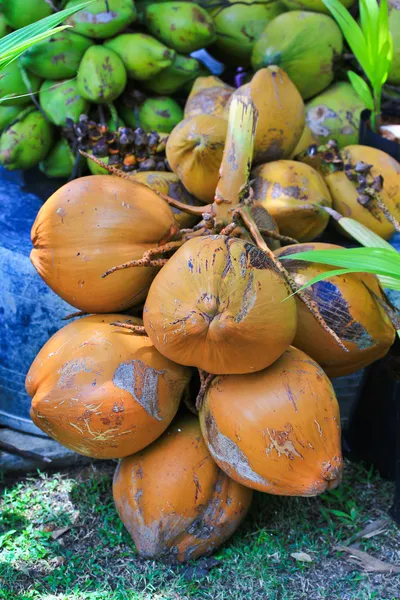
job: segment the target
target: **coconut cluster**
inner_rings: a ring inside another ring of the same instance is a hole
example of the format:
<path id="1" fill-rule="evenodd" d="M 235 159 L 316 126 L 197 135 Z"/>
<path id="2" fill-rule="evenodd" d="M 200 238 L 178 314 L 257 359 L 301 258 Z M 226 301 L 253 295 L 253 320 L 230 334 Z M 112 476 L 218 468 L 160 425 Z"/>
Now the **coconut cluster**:
<path id="1" fill-rule="evenodd" d="M 142 556 L 180 563 L 212 552 L 236 530 L 248 511 L 254 490 L 268 494 L 312 497 L 340 484 L 342 473 L 339 406 L 329 378 L 352 373 L 387 354 L 396 334 L 385 308 L 385 296 L 375 276 L 364 274 L 337 275 L 328 281 L 320 281 L 294 296 L 294 292 L 328 267 L 290 259 L 291 254 L 327 246 L 315 240 L 328 225 L 327 210 L 341 202 L 387 227 L 394 227 L 385 210 L 396 218 L 397 203 L 389 204 L 400 175 L 385 153 L 356 146 L 327 148 L 317 164 L 313 152 L 304 153 L 305 163 L 292 156 L 307 137 L 304 100 L 286 72 L 274 65 L 260 69 L 251 80 L 236 91 L 210 77 L 198 79 L 187 102 L 184 119 L 174 128 L 166 144 L 166 154 L 173 173 L 93 175 L 65 184 L 43 205 L 32 228 L 32 262 L 47 284 L 59 295 L 86 315 L 66 325 L 43 346 L 27 375 L 27 389 L 32 398 L 31 419 L 50 436 L 79 453 L 96 458 L 119 458 L 113 486 L 116 508 Z M 386 169 L 366 204 L 359 201 L 360 155 L 371 165 L 360 170 L 367 184 Z"/>

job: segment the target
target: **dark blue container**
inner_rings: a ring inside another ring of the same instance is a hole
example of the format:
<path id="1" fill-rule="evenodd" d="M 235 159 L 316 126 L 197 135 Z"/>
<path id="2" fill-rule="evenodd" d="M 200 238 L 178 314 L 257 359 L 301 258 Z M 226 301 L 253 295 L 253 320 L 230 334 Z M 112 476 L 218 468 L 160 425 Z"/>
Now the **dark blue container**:
<path id="1" fill-rule="evenodd" d="M 29 257 L 31 249 L 30 230 L 43 201 L 36 195 L 26 191 L 26 181 L 19 172 L 10 173 L 0 168 L 0 425 L 5 425 L 21 431 L 44 435 L 32 422 L 29 417 L 30 399 L 25 390 L 25 376 L 35 356 L 47 340 L 59 329 L 66 324 L 61 319 L 75 310 L 61 299 L 46 286 L 31 264 Z M 28 174 L 32 181 L 32 187 L 47 198 L 58 185 L 53 182 L 47 184 L 43 180 L 43 176 L 38 172 Z"/>

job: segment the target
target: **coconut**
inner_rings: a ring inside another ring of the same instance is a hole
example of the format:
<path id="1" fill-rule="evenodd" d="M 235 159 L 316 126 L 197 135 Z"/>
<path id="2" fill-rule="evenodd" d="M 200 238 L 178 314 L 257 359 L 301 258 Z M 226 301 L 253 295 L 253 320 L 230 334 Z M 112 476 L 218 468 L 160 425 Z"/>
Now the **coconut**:
<path id="1" fill-rule="evenodd" d="M 293 344 L 305 352 L 320 364 L 329 377 L 339 377 L 351 374 L 383 357 L 394 342 L 395 330 L 379 301 L 383 296 L 378 281 L 374 275 L 364 273 L 360 274 L 355 273 L 337 276 L 315 283 L 304 291 L 316 304 L 325 321 L 338 336 L 348 351 L 341 349 L 335 340 L 321 326 L 301 301 L 296 298 L 298 321 L 297 329 Z M 299 287 L 307 284 L 311 279 L 324 272 L 336 269 L 337 267 L 298 260 L 283 260 L 284 265 Z M 339 246 L 321 243 L 289 245 L 274 252 L 280 258 L 304 251 L 341 248 Z"/>
<path id="2" fill-rule="evenodd" d="M 231 480 L 215 464 L 202 438 L 198 419 L 188 416 L 180 419 L 169 428 L 161 438 L 143 451 L 120 462 L 115 473 L 113 485 L 114 501 L 121 519 L 134 540 L 137 551 L 143 557 L 162 560 L 169 563 L 182 562 L 209 554 L 232 535 L 247 513 L 252 497 L 252 491 Z"/>
<path id="3" fill-rule="evenodd" d="M 360 115 L 365 106 L 351 84 L 346 82 L 337 82 L 331 86 L 321 94 L 312 99 L 306 106 L 306 121 L 313 135 L 317 140 L 317 144 L 323 144 L 332 139 L 336 141 L 339 148 L 358 142 L 359 132 Z"/>
<path id="4" fill-rule="evenodd" d="M 322 0 L 282 0 L 283 4 L 290 10 L 300 10 L 309 11 L 328 14 L 329 15 L 331 14 L 329 10 L 325 5 Z M 355 0 L 339 0 L 343 6 L 347 8 L 351 7 L 355 2 Z"/>
<path id="5" fill-rule="evenodd" d="M 260 70 L 255 74 L 251 81 L 237 89 L 233 96 L 250 96 L 257 110 L 258 116 L 253 158 L 254 164 L 258 164 L 289 157 L 299 142 L 304 128 L 305 118 L 304 104 L 298 91 L 286 73 L 278 67 L 272 66 Z M 228 115 L 230 104 L 229 101 L 224 111 Z"/>
<path id="6" fill-rule="evenodd" d="M 150 35 L 139 33 L 125 33 L 117 36 L 106 42 L 104 45 L 114 51 L 121 59 L 124 64 L 128 77 L 137 80 L 147 80 L 157 75 L 172 64 L 175 56 L 175 52 Z"/>
<path id="7" fill-rule="evenodd" d="M 334 209 L 344 216 L 352 218 L 366 226 L 385 239 L 389 239 L 396 230 L 395 224 L 387 217 L 391 215 L 400 223 L 400 165 L 394 158 L 382 151 L 371 147 L 356 145 L 344 147 L 340 152 L 345 168 L 352 165 L 353 169 L 364 164 L 372 165 L 369 177 L 372 184 L 376 178 L 382 177 L 382 189 L 376 192 L 377 201 L 363 196 L 361 190 L 357 190 L 360 183 L 356 180 L 351 180 L 342 169 L 325 175 L 325 180 L 331 193 Z"/>
<path id="8" fill-rule="evenodd" d="M 286 11 L 283 3 L 279 0 L 268 2 L 255 3 L 251 0 L 233 0 L 228 4 L 219 6 L 209 10 L 209 14 L 212 16 L 217 38 L 211 49 L 212 53 L 226 63 L 235 65 L 250 66 L 253 47 L 255 43 L 268 23 L 277 16 Z"/>
<path id="9" fill-rule="evenodd" d="M 118 271 L 109 279 L 101 278 L 105 271 L 120 263 L 141 258 L 145 251 L 169 241 L 179 229 L 169 205 L 149 188 L 135 182 L 106 175 L 93 175 L 71 181 L 56 191 L 41 208 L 32 227 L 31 237 L 34 248 L 31 253 L 31 259 L 36 269 L 48 285 L 62 298 L 80 310 L 91 313 L 120 312 L 143 301 L 150 283 L 157 271 L 154 267 L 142 267 Z"/>
<path id="10" fill-rule="evenodd" d="M 178 360 L 180 364 L 197 367 L 211 373 L 244 373 L 260 370 L 274 362 L 292 342 L 296 326 L 296 312 L 293 298 L 286 299 L 290 294 L 290 289 L 286 281 L 268 256 L 252 244 L 239 239 L 219 235 L 193 238 L 183 244 L 158 274 L 149 290 L 143 314 L 145 328 L 157 349 L 171 360 Z"/>
<path id="11" fill-rule="evenodd" d="M 234 88 L 226 84 L 218 78 L 214 76 L 198 77 L 195 81 L 192 87 L 186 102 L 184 112 L 184 117 L 188 118 L 200 115 L 211 115 L 225 118 L 225 108 L 234 90 Z"/>
<path id="12" fill-rule="evenodd" d="M 322 176 L 311 167 L 303 163 L 286 160 L 282 160 L 261 165 L 252 172 L 254 199 L 262 204 L 277 222 L 280 233 L 301 241 L 309 241 L 314 239 L 323 232 L 329 222 L 329 214 L 320 207 L 326 206 L 331 207 L 332 202 L 329 190 Z"/>
<path id="13" fill-rule="evenodd" d="M 200 115 L 182 121 L 175 127 L 168 139 L 166 147 L 166 156 L 172 170 L 177 174 L 187 190 L 200 200 L 207 203 L 213 202 L 216 190 L 227 130 L 227 121 L 221 118 L 210 115 Z"/>
<path id="14" fill-rule="evenodd" d="M 252 56 L 252 66 L 256 70 L 269 65 L 278 65 L 285 71 L 296 86 L 304 99 L 308 99 L 322 91 L 334 80 L 334 60 L 341 55 L 343 47 L 343 40 L 341 32 L 338 26 L 332 18 L 326 15 L 302 11 L 291 11 L 280 15 L 271 21 L 266 27 L 254 46 Z"/>
<path id="15" fill-rule="evenodd" d="M 215 31 L 212 19 L 208 13 L 202 8 L 194 3 L 188 2 L 162 2 L 148 5 L 145 10 L 145 25 L 153 35 L 164 42 L 167 46 L 176 50 L 177 52 L 189 54 L 194 51 L 205 47 L 215 40 Z"/>
<path id="16" fill-rule="evenodd" d="M 139 108 L 138 115 L 139 125 L 147 132 L 154 130 L 158 132 L 170 133 L 177 124 L 183 119 L 183 112 L 180 106 L 174 99 L 167 96 L 159 96 L 161 97 L 148 98 L 143 102 Z M 132 122 L 129 122 L 127 113 L 131 110 L 129 109 L 121 113 L 123 117 L 127 121 L 128 125 L 133 126 Z"/>
<path id="17" fill-rule="evenodd" d="M 339 407 L 330 381 L 317 363 L 304 353 L 291 346 L 273 365 L 259 372 L 243 375 L 227 375 L 214 378 L 206 394 L 200 413 L 201 428 L 210 453 L 221 469 L 237 482 L 257 490 L 273 494 L 292 496 L 314 496 L 337 486 L 341 480 L 342 464 Z"/>
<path id="18" fill-rule="evenodd" d="M 309 146 L 317 143 L 317 140 L 307 123 L 306 123 L 304 127 L 303 132 L 299 141 L 296 147 L 293 151 L 289 158 L 297 158 L 297 156 L 303 153 Z"/>
<path id="19" fill-rule="evenodd" d="M 27 391 L 32 398 L 31 417 L 37 426 L 65 446 L 83 455 L 104 459 L 121 458 L 143 449 L 162 434 L 175 416 L 184 390 L 190 379 L 190 370 L 173 363 L 159 354 L 147 336 L 126 335 L 124 331 L 110 325 L 115 321 L 141 324 L 140 320 L 124 315 L 112 314 L 88 316 L 68 324 L 57 332 L 42 348 L 29 370 L 26 381 Z"/>

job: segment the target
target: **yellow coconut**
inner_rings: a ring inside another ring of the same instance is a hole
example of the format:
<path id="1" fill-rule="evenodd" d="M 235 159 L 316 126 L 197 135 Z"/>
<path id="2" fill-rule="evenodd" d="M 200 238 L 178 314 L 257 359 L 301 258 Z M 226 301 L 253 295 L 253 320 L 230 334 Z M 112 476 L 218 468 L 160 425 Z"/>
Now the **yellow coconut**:
<path id="1" fill-rule="evenodd" d="M 333 202 L 333 208 L 346 217 L 352 218 L 366 226 L 385 239 L 389 239 L 395 231 L 395 227 L 385 215 L 383 210 L 376 201 L 372 200 L 364 204 L 359 202 L 360 194 L 357 190 L 359 182 L 350 180 L 344 171 L 337 171 L 326 175 L 325 180 L 330 190 Z M 372 179 L 382 175 L 383 179 L 382 190 L 377 193 L 378 198 L 396 220 L 400 222 L 400 165 L 394 158 L 382 151 L 371 147 L 356 145 L 351 145 L 344 148 L 341 152 L 345 167 L 350 164 L 355 167 L 362 162 L 372 165 L 370 173 Z"/>
<path id="2" fill-rule="evenodd" d="M 149 171 L 147 172 L 137 172 L 129 176 L 131 180 L 142 183 L 154 191 L 168 196 L 190 206 L 198 206 L 203 204 L 187 191 L 175 173 L 156 171 Z M 199 219 L 196 215 L 191 215 L 171 206 L 173 212 L 176 220 L 181 228 L 188 228 L 193 226 Z"/>
<path id="3" fill-rule="evenodd" d="M 322 176 L 310 166 L 299 162 L 287 160 L 281 160 L 261 165 L 254 170 L 252 175 L 255 200 L 260 202 L 276 221 L 281 233 L 301 241 L 311 241 L 323 232 L 329 222 L 329 214 L 321 207 L 326 206 L 332 207 L 332 202 L 328 188 Z"/>
<path id="4" fill-rule="evenodd" d="M 219 175 L 219 169 L 221 164 L 227 130 L 227 120 L 211 115 L 199 115 L 182 121 L 174 128 L 169 137 L 166 146 L 166 155 L 171 168 L 178 176 L 187 190 L 200 200 L 206 203 L 213 202 Z"/>
<path id="5" fill-rule="evenodd" d="M 221 80 L 213 75 L 206 77 L 198 77 L 195 81 L 186 102 L 184 112 L 184 117 L 188 118 L 200 115 L 212 115 L 222 117 L 224 116 L 225 107 L 234 91 L 234 88 L 226 84 Z"/>
<path id="6" fill-rule="evenodd" d="M 256 72 L 251 81 L 237 89 L 234 95 L 250 95 L 258 112 L 258 121 L 256 133 L 253 164 L 259 164 L 290 157 L 300 140 L 304 129 L 305 121 L 305 112 L 303 99 L 295 86 L 284 71 L 276 66 L 269 66 Z M 226 112 L 230 106 L 228 102 Z"/>

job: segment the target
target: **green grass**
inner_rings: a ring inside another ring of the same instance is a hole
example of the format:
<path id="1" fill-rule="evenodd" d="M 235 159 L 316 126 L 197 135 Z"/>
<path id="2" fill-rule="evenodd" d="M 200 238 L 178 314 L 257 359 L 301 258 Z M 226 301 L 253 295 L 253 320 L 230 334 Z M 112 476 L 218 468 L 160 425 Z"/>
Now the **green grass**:
<path id="1" fill-rule="evenodd" d="M 393 600 L 400 597 L 400 576 L 367 573 L 352 565 L 343 554 L 335 551 L 334 547 L 362 529 L 370 521 L 385 516 L 392 500 L 393 485 L 380 479 L 377 474 L 358 465 L 347 464 L 344 482 L 341 487 L 316 499 L 286 498 L 257 494 L 250 514 L 239 532 L 213 556 L 220 562 L 208 571 L 209 563 L 203 560 L 191 565 L 173 567 L 141 559 L 137 554 L 130 537 L 119 520 L 114 508 L 111 490 L 113 463 L 98 463 L 92 466 L 66 473 L 39 474 L 3 483 L 0 524 L 0 600 L 179 600 L 195 598 L 205 600 L 285 600 L 308 599 L 351 600 L 364 599 Z M 360 548 L 388 562 L 400 564 L 400 531 L 388 518 L 386 532 L 380 535 L 360 542 Z M 306 551 L 313 559 L 313 563 L 300 563 L 290 556 L 292 552 Z M 51 539 L 52 531 L 70 525 L 70 530 L 56 540 Z"/>

